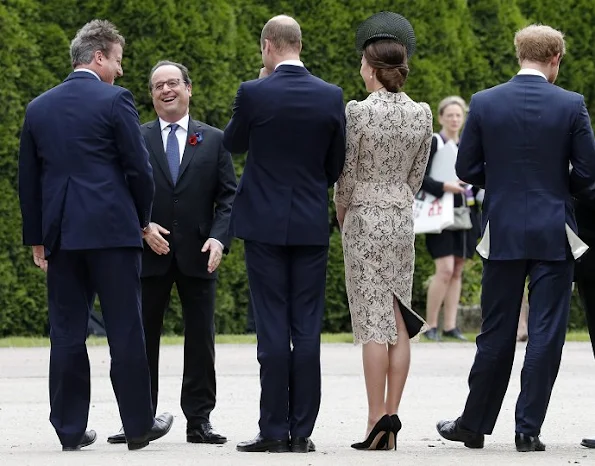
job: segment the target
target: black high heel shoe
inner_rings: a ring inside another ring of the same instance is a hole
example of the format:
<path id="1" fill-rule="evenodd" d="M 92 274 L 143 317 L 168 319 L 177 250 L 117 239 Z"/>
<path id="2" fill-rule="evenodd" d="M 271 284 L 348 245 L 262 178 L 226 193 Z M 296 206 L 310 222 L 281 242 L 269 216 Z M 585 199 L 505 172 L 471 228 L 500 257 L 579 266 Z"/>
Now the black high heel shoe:
<path id="1" fill-rule="evenodd" d="M 360 450 L 373 450 L 386 449 L 389 441 L 390 441 L 390 434 L 392 430 L 392 423 L 390 415 L 384 415 L 375 425 L 368 436 L 365 441 L 352 444 L 351 447 Z M 386 435 L 389 435 L 389 439 L 386 439 Z"/>
<path id="2" fill-rule="evenodd" d="M 387 449 L 392 450 L 392 449 L 397 450 L 397 436 L 402 427 L 402 424 L 397 414 L 390 415 L 392 426 L 391 430 L 388 434 L 387 444 Z"/>

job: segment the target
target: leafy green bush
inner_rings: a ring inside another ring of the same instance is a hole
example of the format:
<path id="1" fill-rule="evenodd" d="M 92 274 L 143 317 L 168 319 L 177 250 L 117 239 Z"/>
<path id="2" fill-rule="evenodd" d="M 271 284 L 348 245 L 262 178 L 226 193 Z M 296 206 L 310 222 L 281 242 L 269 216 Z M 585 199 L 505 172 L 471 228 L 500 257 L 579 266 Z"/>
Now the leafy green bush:
<path id="1" fill-rule="evenodd" d="M 87 21 L 97 17 L 112 20 L 126 38 L 123 78 L 117 83 L 132 90 L 143 122 L 156 118 L 147 89 L 148 72 L 159 59 L 171 59 L 188 65 L 193 81 L 192 116 L 222 129 L 229 119 L 236 90 L 241 81 L 255 78 L 261 65 L 259 39 L 262 26 L 272 16 L 283 13 L 293 15 L 301 24 L 304 38 L 303 61 L 315 75 L 343 87 L 345 101 L 365 99 L 366 91 L 359 75 L 360 59 L 354 48 L 355 27 L 365 18 L 380 10 L 398 11 L 410 19 L 416 32 L 418 48 L 410 63 L 411 70 L 405 90 L 413 99 L 428 102 L 434 110 L 444 95 L 459 94 L 468 101 L 473 92 L 509 79 L 517 69 L 512 40 L 516 29 L 532 22 L 544 22 L 567 32 L 568 53 L 562 64 L 559 85 L 584 94 L 590 112 L 595 113 L 595 28 L 595 3 L 591 0 L 460 0 L 330 0 L 222 0 L 198 3 L 194 0 L 4 0 L 0 5 L 0 70 L 0 99 L 4 104 L 0 131 L 0 336 L 47 334 L 47 312 L 44 274 L 33 267 L 30 250 L 21 246 L 20 231 L 21 226 L 16 189 L 16 174 L 19 133 L 27 103 L 37 95 L 61 82 L 70 71 L 68 48 L 73 35 Z M 219 333 L 239 333 L 245 330 L 248 293 L 242 243 L 235 240 L 230 253 L 222 262 L 217 295 L 216 326 Z M 337 228 L 332 226 L 324 331 L 350 331 L 350 319 L 345 291 L 341 242 Z M 427 278 L 435 271 L 421 238 L 416 240 L 416 263 L 413 292 L 413 307 L 424 315 Z M 466 264 L 462 304 L 478 304 L 482 263 L 477 257 Z M 166 332 L 181 333 L 183 329 L 179 299 L 174 291 L 165 324 Z M 584 318 L 574 298 L 570 327 L 584 327 Z M 239 176 L 243 166 L 243 156 L 233 160 Z M 329 204 L 330 223 L 335 213 Z"/>

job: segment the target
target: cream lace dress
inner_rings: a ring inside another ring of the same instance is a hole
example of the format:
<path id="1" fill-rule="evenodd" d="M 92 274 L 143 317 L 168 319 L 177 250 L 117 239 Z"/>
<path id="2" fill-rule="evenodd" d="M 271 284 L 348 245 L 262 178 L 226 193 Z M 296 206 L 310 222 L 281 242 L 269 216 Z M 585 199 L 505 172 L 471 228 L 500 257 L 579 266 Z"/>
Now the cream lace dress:
<path id="1" fill-rule="evenodd" d="M 346 285 L 355 343 L 397 343 L 397 330 L 393 307 L 393 296 L 397 298 L 411 339 L 426 328 L 424 320 L 411 309 L 411 302 L 415 255 L 413 223 L 413 199 L 421 185 L 429 155 L 432 135 L 432 115 L 428 104 L 414 102 L 404 92 L 394 93 L 382 90 L 373 93 L 363 102 L 350 101 L 346 107 L 347 131 L 347 150 L 344 171 L 335 186 L 335 203 L 347 207 L 342 234 L 345 264 Z"/>

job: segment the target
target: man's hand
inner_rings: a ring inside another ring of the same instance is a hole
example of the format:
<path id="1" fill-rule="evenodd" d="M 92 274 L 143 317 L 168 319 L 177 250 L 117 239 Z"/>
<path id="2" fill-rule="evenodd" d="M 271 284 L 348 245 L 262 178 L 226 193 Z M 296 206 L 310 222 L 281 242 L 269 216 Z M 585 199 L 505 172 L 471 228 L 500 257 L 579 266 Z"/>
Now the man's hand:
<path id="1" fill-rule="evenodd" d="M 453 182 L 444 182 L 443 185 L 443 189 L 445 192 L 449 192 L 453 193 L 458 194 L 465 192 L 465 188 L 461 185 L 461 182 L 457 181 Z"/>
<path id="2" fill-rule="evenodd" d="M 168 241 L 165 240 L 162 235 L 168 235 L 171 233 L 169 231 L 158 224 L 151 222 L 143 233 L 143 238 L 149 246 L 156 254 L 161 255 L 167 254 L 170 250 Z"/>
<path id="3" fill-rule="evenodd" d="M 213 273 L 218 267 L 221 261 L 223 249 L 220 243 L 213 238 L 209 238 L 204 244 L 202 248 L 203 253 L 210 251 L 207 269 L 209 273 Z"/>
<path id="4" fill-rule="evenodd" d="M 265 67 L 262 67 L 260 70 L 258 79 L 263 78 L 269 76 L 270 74 L 269 70 Z"/>
<path id="5" fill-rule="evenodd" d="M 36 245 L 32 247 L 33 258 L 35 265 L 45 272 L 47 272 L 48 262 L 45 258 L 45 253 L 43 245 Z"/>

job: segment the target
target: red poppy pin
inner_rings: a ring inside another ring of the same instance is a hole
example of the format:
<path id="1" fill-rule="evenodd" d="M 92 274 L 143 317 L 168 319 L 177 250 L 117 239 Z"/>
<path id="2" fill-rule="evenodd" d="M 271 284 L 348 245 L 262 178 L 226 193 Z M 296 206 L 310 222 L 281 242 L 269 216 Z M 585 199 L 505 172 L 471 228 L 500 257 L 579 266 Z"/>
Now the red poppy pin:
<path id="1" fill-rule="evenodd" d="M 189 137 L 188 143 L 193 146 L 194 146 L 203 141 L 203 137 L 202 132 L 198 131 L 197 131 Z"/>

